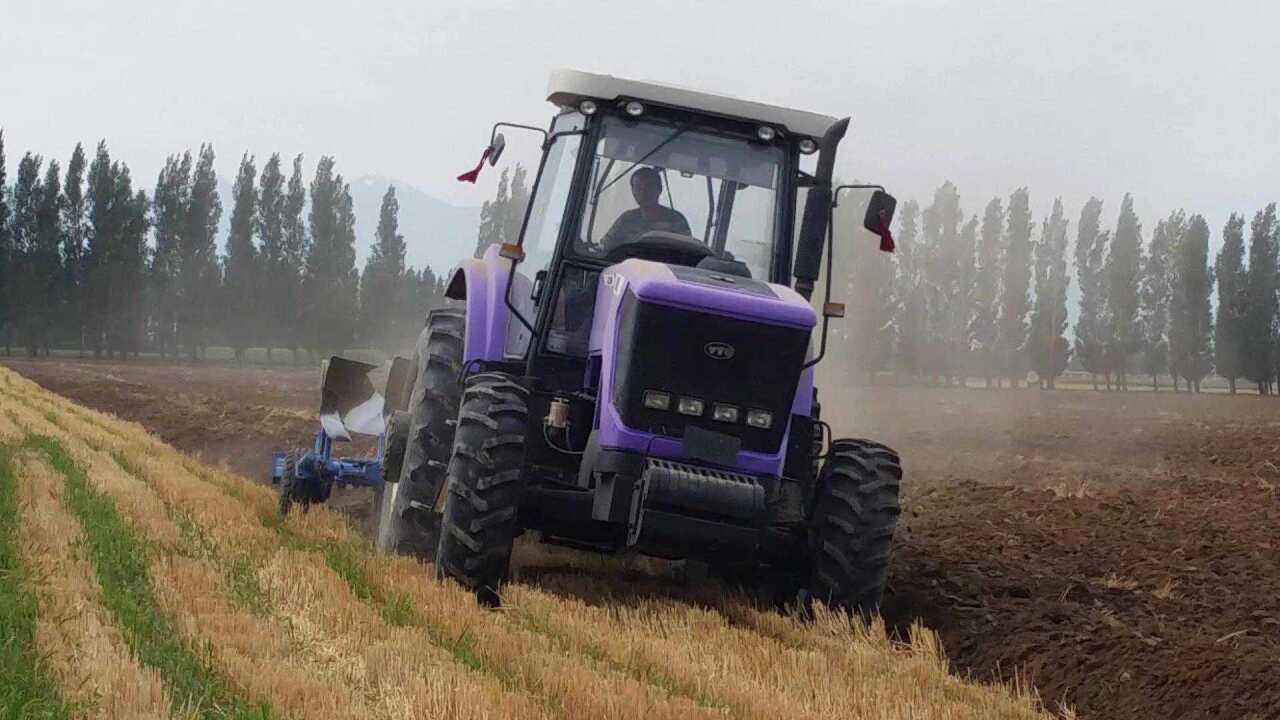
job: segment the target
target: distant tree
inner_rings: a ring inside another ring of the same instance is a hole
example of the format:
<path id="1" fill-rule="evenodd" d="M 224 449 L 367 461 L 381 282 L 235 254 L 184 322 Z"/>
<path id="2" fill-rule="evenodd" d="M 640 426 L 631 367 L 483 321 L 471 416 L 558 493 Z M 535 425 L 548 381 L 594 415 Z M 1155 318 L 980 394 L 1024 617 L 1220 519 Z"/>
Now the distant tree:
<path id="1" fill-rule="evenodd" d="M 281 341 L 286 331 L 280 309 L 287 302 L 285 282 L 280 281 L 291 273 L 297 274 L 298 267 L 286 268 L 284 256 L 284 214 L 286 199 L 286 179 L 281 170 L 279 153 L 274 153 L 263 167 L 259 179 L 256 231 L 259 241 L 259 276 L 255 291 L 261 303 L 257 326 L 258 342 L 266 347 L 268 362 L 272 357 L 272 344 Z"/>
<path id="2" fill-rule="evenodd" d="M 920 249 L 926 298 L 926 313 L 925 370 L 950 384 L 953 378 L 964 374 L 962 366 L 966 353 L 961 347 L 962 342 L 959 329 L 968 323 L 966 309 L 968 288 L 963 286 L 960 269 L 963 251 L 958 240 L 963 215 L 958 191 L 955 185 L 947 181 L 935 191 L 932 204 L 923 210 Z M 957 328 L 958 318 L 966 319 Z"/>
<path id="3" fill-rule="evenodd" d="M 44 179 L 40 186 L 35 211 L 35 224 L 34 243 L 30 250 L 26 268 L 30 284 L 28 324 L 29 329 L 28 348 L 33 357 L 40 349 L 48 356 L 53 335 L 63 315 L 63 271 L 61 254 L 63 239 L 62 214 L 62 194 L 59 163 L 55 160 L 49 162 Z"/>
<path id="4" fill-rule="evenodd" d="M 861 228 L 861 220 L 865 214 L 868 195 L 844 194 L 835 209 L 838 247 L 834 267 L 836 272 L 847 272 L 845 287 L 835 293 L 838 299 L 848 299 L 848 315 L 844 322 L 832 322 L 832 336 L 828 344 L 828 356 L 833 358 L 832 368 L 841 368 L 859 376 L 854 382 L 874 383 L 877 373 L 891 368 L 896 327 L 894 321 L 897 299 L 894 284 L 894 255 L 880 251 Z M 841 237 L 839 228 L 857 228 L 851 237 Z"/>
<path id="5" fill-rule="evenodd" d="M 88 170 L 87 185 L 87 226 L 84 277 L 84 293 L 86 312 L 84 319 L 88 342 L 97 357 L 106 349 L 106 325 L 109 314 L 109 305 L 113 303 L 110 266 L 118 231 L 118 214 L 115 210 L 116 170 L 113 166 L 105 141 L 100 141 Z"/>
<path id="6" fill-rule="evenodd" d="M 154 248 L 147 271 L 147 282 L 155 345 L 162 358 L 177 351 L 179 304 L 182 299 L 181 267 L 185 255 L 182 237 L 186 227 L 191 188 L 192 156 L 189 150 L 180 156 L 170 155 L 158 177 L 153 194 Z"/>
<path id="7" fill-rule="evenodd" d="M 529 189 L 526 184 L 527 178 L 527 170 L 517 163 L 514 169 L 514 174 L 504 168 L 500 175 L 497 189 L 493 200 L 484 202 L 481 209 L 475 257 L 481 257 L 489 246 L 516 242 L 529 199 Z"/>
<path id="8" fill-rule="evenodd" d="M 125 163 L 113 163 L 114 195 L 112 203 L 113 225 L 116 230 L 108 261 L 112 303 L 107 308 L 107 339 L 108 355 L 113 350 L 124 360 L 130 352 L 136 356 L 142 348 L 146 314 L 144 302 L 146 294 L 145 274 L 147 249 L 146 240 L 149 227 L 148 211 L 150 203 L 144 192 L 132 190 L 130 170 Z"/>
<path id="9" fill-rule="evenodd" d="M 1232 395 L 1237 392 L 1237 381 L 1244 369 L 1244 335 L 1248 306 L 1248 279 L 1244 267 L 1243 216 L 1233 213 L 1228 220 L 1223 231 L 1223 245 L 1217 256 L 1215 271 L 1218 289 L 1217 317 L 1214 336 L 1215 364 L 1218 373 L 1227 379 Z"/>
<path id="10" fill-rule="evenodd" d="M 900 301 L 897 306 L 895 321 L 898 337 L 896 368 L 899 373 L 913 379 L 920 376 L 924 364 L 926 348 L 927 308 L 927 291 L 925 286 L 923 249 L 919 246 L 919 231 L 920 207 L 913 199 L 904 203 L 899 214 L 899 230 L 897 236 L 897 273 L 895 285 Z"/>
<path id="11" fill-rule="evenodd" d="M 1003 255 L 1002 237 L 1004 222 L 1004 211 L 1000 198 L 996 197 L 987 204 L 983 216 L 977 251 L 977 263 L 972 294 L 973 313 L 970 323 L 970 332 L 977 354 L 977 363 L 989 389 L 997 372 L 996 354 L 997 350 L 999 305 L 1001 274 L 1001 263 Z"/>
<path id="12" fill-rule="evenodd" d="M 1009 199 L 1004 247 L 1005 257 L 998 323 L 1001 368 L 1013 387 L 1018 387 L 1018 378 L 1025 376 L 1022 360 L 1027 342 L 1029 302 L 1028 292 L 1031 275 L 1031 243 L 1032 221 L 1029 205 L 1029 191 L 1024 186 L 1013 193 Z"/>
<path id="13" fill-rule="evenodd" d="M 217 177 L 214 168 L 215 153 L 212 145 L 202 143 L 192 174 L 185 221 L 179 240 L 178 288 L 179 298 L 178 324 L 180 341 L 193 359 L 201 356 L 211 341 L 210 332 L 221 278 L 217 258 L 216 235 L 223 207 L 217 189 Z"/>
<path id="14" fill-rule="evenodd" d="M 1185 380 L 1189 389 L 1199 392 L 1201 380 L 1212 371 L 1212 317 L 1210 304 L 1213 282 L 1213 272 L 1208 263 L 1209 227 L 1201 215 L 1192 215 L 1188 222 L 1185 231 L 1175 244 L 1170 309 L 1170 364 L 1174 372 Z"/>
<path id="15" fill-rule="evenodd" d="M 1097 375 L 1106 372 L 1105 352 L 1104 316 L 1106 301 L 1106 287 L 1103 274 L 1103 264 L 1111 234 L 1100 231 L 1101 200 L 1091 197 L 1082 209 L 1077 231 L 1077 240 L 1075 248 L 1075 263 L 1080 292 L 1080 303 L 1075 330 L 1075 355 L 1085 370 L 1091 374 L 1094 390 L 1098 389 Z"/>
<path id="16" fill-rule="evenodd" d="M 262 306 L 258 291 L 261 276 L 258 253 L 253 238 L 257 217 L 256 168 L 254 158 L 246 152 L 242 157 L 233 189 L 233 203 L 224 268 L 224 302 L 221 306 L 223 326 L 237 363 L 242 362 L 245 350 L 261 335 L 258 308 Z"/>
<path id="17" fill-rule="evenodd" d="M 1243 375 L 1256 383 L 1260 393 L 1271 393 L 1276 363 L 1278 310 L 1277 293 L 1280 288 L 1280 277 L 1277 273 L 1277 263 L 1280 250 L 1277 246 L 1280 229 L 1277 223 L 1275 202 L 1255 214 L 1251 224 L 1246 294 L 1247 302 L 1243 331 Z"/>
<path id="18" fill-rule="evenodd" d="M 303 217 L 306 195 L 302 174 L 303 155 L 299 154 L 294 159 L 283 207 L 279 274 L 273 275 L 272 282 L 279 294 L 280 302 L 274 313 L 284 345 L 293 352 L 295 365 L 297 360 L 297 350 L 305 344 L 306 330 L 303 308 L 303 276 L 306 259 L 310 252 L 310 245 Z"/>
<path id="19" fill-rule="evenodd" d="M 64 238 L 63 253 L 63 291 L 66 319 L 64 326 L 73 338 L 80 352 L 84 352 L 84 320 L 85 310 L 83 298 L 85 245 L 86 241 L 84 179 L 87 161 L 82 144 L 77 142 L 67 169 L 63 186 L 62 219 Z"/>
<path id="20" fill-rule="evenodd" d="M 1144 372 L 1151 376 L 1153 391 L 1159 391 L 1158 375 L 1169 370 L 1169 348 L 1167 339 L 1169 320 L 1169 307 L 1171 294 L 1170 271 L 1171 254 L 1185 231 L 1186 224 L 1185 213 L 1178 209 L 1167 218 L 1158 222 L 1142 267 L 1141 277 L 1139 321 L 1141 326 L 1143 356 L 1142 360 Z"/>
<path id="21" fill-rule="evenodd" d="M 1070 346 L 1064 335 L 1067 324 L 1066 296 L 1069 280 L 1066 257 L 1068 222 L 1064 216 L 1062 203 L 1060 197 L 1054 201 L 1051 215 L 1043 222 L 1039 240 L 1034 247 L 1035 300 L 1031 318 L 1029 338 L 1031 349 L 1029 358 L 1043 388 L 1055 388 L 1056 378 L 1064 372 L 1069 360 Z"/>
<path id="22" fill-rule="evenodd" d="M 11 331 L 10 324 L 12 317 L 11 279 L 12 275 L 12 242 L 9 225 L 10 216 L 3 129 L 0 127 L 0 337 L 3 337 L 7 354 L 11 354 Z"/>
<path id="23" fill-rule="evenodd" d="M 404 314 L 401 304 L 406 300 L 403 293 L 405 278 L 405 242 L 398 230 L 398 216 L 399 206 L 394 186 L 389 186 L 383 197 L 375 239 L 367 259 L 360 286 L 360 303 L 365 336 L 374 346 L 393 351 L 398 350 L 409 329 L 400 324 Z"/>
<path id="24" fill-rule="evenodd" d="M 12 218 L 10 223 L 12 276 L 10 282 L 10 306 L 18 336 L 30 355 L 35 356 L 40 348 L 38 335 L 43 324 L 41 308 L 43 279 L 37 276 L 40 245 L 38 218 L 43 196 L 40 172 L 43 162 L 41 157 L 28 152 L 21 159 L 12 193 Z"/>
<path id="25" fill-rule="evenodd" d="M 333 158 L 326 156 L 321 158 L 310 188 L 311 203 L 309 221 L 311 241 L 305 264 L 303 292 L 311 335 L 308 346 L 317 351 L 340 351 L 351 339 L 357 305 L 357 277 L 354 265 L 354 218 L 349 190 L 341 175 L 335 175 Z"/>
<path id="26" fill-rule="evenodd" d="M 1106 335 L 1106 368 L 1115 375 L 1118 390 L 1127 390 L 1127 376 L 1130 356 L 1141 348 L 1141 328 L 1138 322 L 1139 284 L 1142 256 L 1141 225 L 1133 209 L 1133 201 L 1130 194 L 1126 194 L 1122 203 L 1116 230 L 1104 270 L 1106 287 L 1105 321 Z"/>

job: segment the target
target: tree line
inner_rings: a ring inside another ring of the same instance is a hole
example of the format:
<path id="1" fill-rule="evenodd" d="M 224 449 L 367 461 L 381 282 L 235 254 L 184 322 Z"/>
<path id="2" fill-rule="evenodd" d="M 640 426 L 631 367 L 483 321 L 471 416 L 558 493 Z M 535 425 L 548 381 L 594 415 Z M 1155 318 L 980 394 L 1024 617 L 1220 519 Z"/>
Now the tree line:
<path id="1" fill-rule="evenodd" d="M 441 301 L 444 281 L 429 268 L 406 267 L 404 237 L 398 232 L 398 202 L 394 185 L 383 195 L 376 235 L 362 273 L 357 272 L 355 219 L 350 188 L 330 156 L 322 156 L 305 184 L 301 154 L 286 168 L 277 152 L 258 169 L 254 156 L 242 156 L 232 189 L 230 229 L 224 252 L 219 252 L 216 236 L 224 205 L 218 191 L 214 148 L 209 144 L 168 157 L 150 195 L 136 186 L 127 163 L 112 158 L 104 140 L 90 159 L 78 143 L 65 167 L 29 152 L 20 159 L 12 185 L 7 181 L 3 133 L 0 129 L 0 337 L 8 354 L 17 344 L 33 356 L 58 347 L 123 358 L 143 352 L 203 358 L 211 345 L 229 345 L 239 361 L 250 346 L 320 353 L 357 345 L 397 350 L 413 340 L 428 308 Z"/>
<path id="2" fill-rule="evenodd" d="M 896 254 L 858 254 L 844 289 L 852 304 L 851 322 L 841 330 L 840 345 L 854 370 L 871 378 L 882 372 L 951 385 L 972 377 L 984 378 L 987 387 L 1029 380 L 1049 389 L 1070 366 L 1091 374 L 1094 388 L 1127 390 L 1136 377 L 1149 377 L 1152 388 L 1159 391 L 1161 376 L 1172 376 L 1173 386 L 1199 392 L 1203 379 L 1216 371 L 1235 393 L 1240 379 L 1254 383 L 1261 394 L 1276 394 L 1280 368 L 1280 227 L 1273 202 L 1253 215 L 1245 248 L 1245 217 L 1233 213 L 1222 230 L 1222 247 L 1215 260 L 1209 257 L 1210 228 L 1203 216 L 1179 209 L 1158 220 L 1147 242 L 1130 194 L 1123 196 L 1115 228 L 1102 227 L 1103 201 L 1092 196 L 1081 209 L 1073 233 L 1061 199 L 1055 199 L 1047 216 L 1035 223 L 1028 188 L 1019 188 L 1006 198 L 993 197 L 978 215 L 964 212 L 957 187 L 949 181 L 937 189 L 928 207 L 909 200 L 898 209 Z M 1078 301 L 1073 327 L 1069 328 L 1068 291 L 1074 280 Z M 839 209 L 853 223 L 859 208 Z M 1210 297 L 1217 286 L 1216 309 Z"/>

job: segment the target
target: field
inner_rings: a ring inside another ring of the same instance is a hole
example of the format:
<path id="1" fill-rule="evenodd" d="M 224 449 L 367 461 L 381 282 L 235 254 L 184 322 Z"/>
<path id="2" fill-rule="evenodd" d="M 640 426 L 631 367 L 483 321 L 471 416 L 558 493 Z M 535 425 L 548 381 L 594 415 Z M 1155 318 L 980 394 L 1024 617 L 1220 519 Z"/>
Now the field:
<path id="1" fill-rule="evenodd" d="M 1280 563 L 1275 530 L 1280 526 L 1280 402 L 1252 396 L 876 387 L 824 399 L 825 414 L 840 435 L 874 435 L 902 451 L 907 474 L 904 519 L 884 613 L 890 638 L 827 618 L 811 626 L 764 611 L 656 565 L 523 549 L 509 610 L 485 614 L 412 562 L 372 557 L 349 518 L 364 506 L 357 492 L 338 499 L 348 518 L 324 510 L 282 526 L 271 519 L 271 494 L 259 484 L 270 449 L 303 443 L 314 429 L 315 371 L 5 360 L 11 368 L 80 404 L 137 422 L 159 439 L 200 459 L 179 455 L 141 431 L 48 395 L 10 374 L 0 381 L 17 490 L 24 502 L 17 532 L 19 561 L 32 543 L 69 559 L 27 569 L 53 611 L 92 606 L 102 624 L 41 633 L 38 612 L 36 640 L 52 648 L 90 636 L 132 676 L 157 712 L 193 697 L 134 645 L 133 633 L 116 619 L 99 557 L 73 552 L 93 531 L 76 504 L 80 485 L 115 503 L 118 529 L 144 538 L 156 610 L 193 647 L 213 643 L 205 662 L 227 697 L 289 716 L 364 714 L 392 717 L 486 711 L 489 717 L 666 715 L 888 717 L 1033 717 L 1033 706 L 1013 688 L 987 687 L 994 680 L 1032 686 L 1050 709 L 1070 708 L 1082 718 L 1280 718 Z M 75 661 L 50 653 L 52 686 L 71 687 Z M 953 671 L 980 684 L 962 683 L 941 673 L 943 651 Z M 257 662 L 277 669 L 264 678 L 244 670 Z"/>

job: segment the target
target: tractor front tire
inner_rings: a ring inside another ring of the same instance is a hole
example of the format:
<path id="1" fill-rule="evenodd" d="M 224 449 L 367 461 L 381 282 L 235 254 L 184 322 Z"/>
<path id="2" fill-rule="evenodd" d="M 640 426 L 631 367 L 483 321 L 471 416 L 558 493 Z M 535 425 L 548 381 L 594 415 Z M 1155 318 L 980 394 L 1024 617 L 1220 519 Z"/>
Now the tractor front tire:
<path id="1" fill-rule="evenodd" d="M 399 457 L 392 457 L 387 478 L 395 484 L 385 486 L 380 503 L 376 544 L 380 551 L 406 553 L 429 561 L 435 557 L 439 534 L 440 514 L 433 509 L 446 477 L 445 470 L 450 457 L 461 390 L 459 382 L 464 348 L 465 310 L 458 308 L 442 308 L 430 312 L 417 344 L 412 375 L 414 379 L 407 419 L 394 416 L 387 429 L 393 434 L 404 432 L 404 451 Z M 399 438 L 392 437 L 391 444 L 399 443 Z"/>
<path id="2" fill-rule="evenodd" d="M 878 610 L 886 584 L 894 534 L 900 512 L 899 489 L 902 473 L 899 456 L 887 446 L 864 440 L 837 440 L 832 443 L 818 483 L 810 520 L 811 577 L 809 591 L 810 598 L 868 618 Z"/>
<path id="3" fill-rule="evenodd" d="M 517 513 L 523 490 L 521 471 L 524 458 L 528 391 L 510 375 L 493 372 L 474 375 L 467 379 L 462 397 L 452 455 L 448 469 L 447 491 L 444 503 L 442 531 L 436 559 L 437 576 L 456 580 L 473 591 L 482 604 L 495 607 L 499 601 L 498 589 L 507 577 L 514 538 L 518 530 Z"/>

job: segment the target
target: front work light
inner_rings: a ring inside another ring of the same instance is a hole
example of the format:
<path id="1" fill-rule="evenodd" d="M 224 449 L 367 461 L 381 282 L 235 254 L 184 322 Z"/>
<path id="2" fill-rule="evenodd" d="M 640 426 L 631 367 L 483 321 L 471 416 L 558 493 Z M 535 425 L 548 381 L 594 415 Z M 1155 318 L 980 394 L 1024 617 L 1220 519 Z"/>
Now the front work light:
<path id="1" fill-rule="evenodd" d="M 589 99 L 584 99 L 579 106 L 579 110 L 585 115 L 594 115 L 598 108 L 596 102 Z"/>
<path id="2" fill-rule="evenodd" d="M 749 426 L 760 429 L 769 429 L 772 425 L 773 418 L 770 412 L 762 410 L 749 410 L 746 417 L 746 421 Z"/>
<path id="3" fill-rule="evenodd" d="M 625 112 L 632 117 L 637 117 L 643 114 L 645 109 L 644 105 L 636 101 L 631 101 L 626 103 L 625 108 Z"/>
<path id="4" fill-rule="evenodd" d="M 645 408 L 664 411 L 670 409 L 671 396 L 667 393 L 653 390 L 646 390 L 643 395 L 643 404 Z"/>
<path id="5" fill-rule="evenodd" d="M 760 140 L 767 142 L 773 141 L 776 136 L 776 132 L 774 128 L 766 125 L 758 126 L 757 134 Z"/>
<path id="6" fill-rule="evenodd" d="M 690 397 L 680 397 L 677 409 L 680 414 L 691 416 L 700 416 L 703 414 L 705 407 L 704 401 L 698 398 Z"/>
<path id="7" fill-rule="evenodd" d="M 737 423 L 739 415 L 739 409 L 731 405 L 716 403 L 713 407 L 713 418 L 717 421 L 729 423 Z"/>

